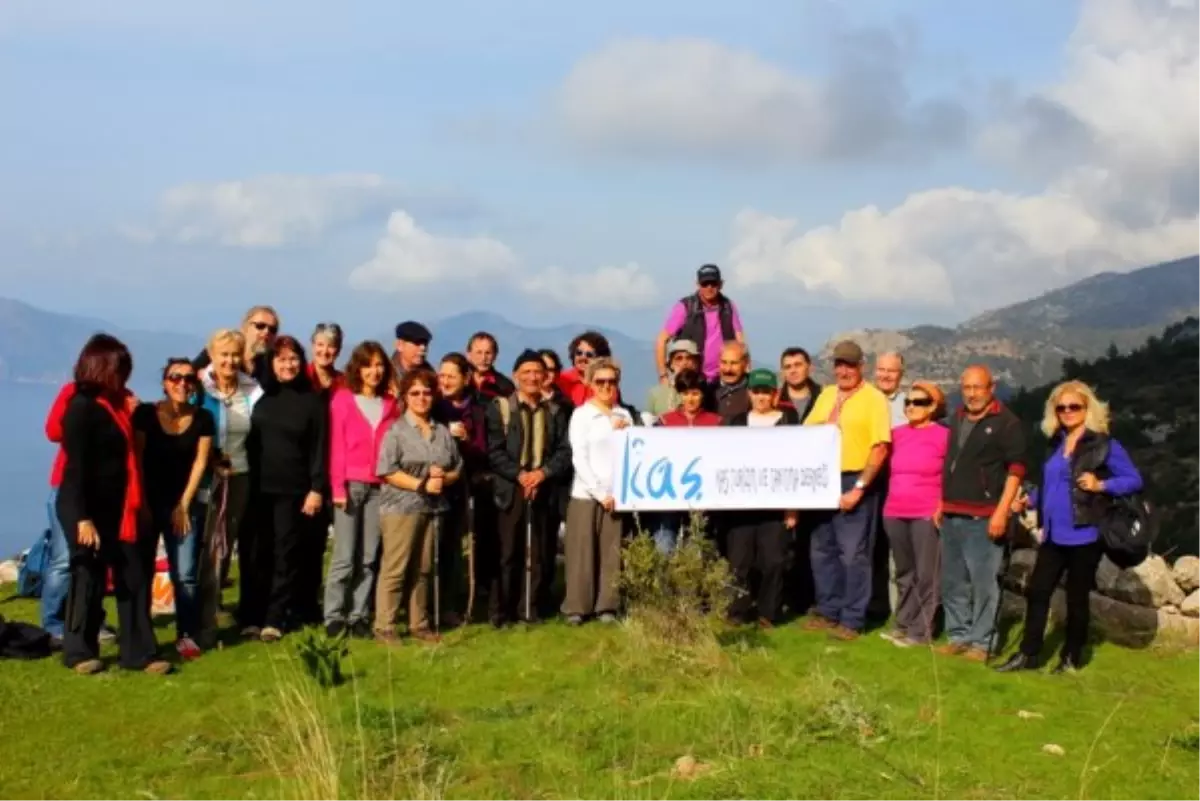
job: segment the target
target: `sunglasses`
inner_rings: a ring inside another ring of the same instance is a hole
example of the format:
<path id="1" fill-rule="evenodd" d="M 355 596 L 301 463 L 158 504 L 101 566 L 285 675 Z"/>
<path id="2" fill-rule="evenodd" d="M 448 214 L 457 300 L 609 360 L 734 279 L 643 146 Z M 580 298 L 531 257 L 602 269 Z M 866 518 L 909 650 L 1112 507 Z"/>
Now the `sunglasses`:
<path id="1" fill-rule="evenodd" d="M 927 408 L 933 406 L 933 400 L 929 398 L 907 398 L 904 403 L 905 407 Z"/>
<path id="2" fill-rule="evenodd" d="M 195 375 L 191 374 L 169 373 L 165 378 L 166 381 L 173 384 L 179 384 L 183 383 L 190 384 L 195 381 Z"/>
<path id="3" fill-rule="evenodd" d="M 266 331 L 272 334 L 277 333 L 278 329 L 277 325 L 259 321 L 253 321 L 252 326 L 258 331 Z"/>
<path id="4" fill-rule="evenodd" d="M 410 398 L 423 398 L 432 397 L 433 393 L 429 390 L 410 390 L 406 396 Z"/>
<path id="5" fill-rule="evenodd" d="M 1055 407 L 1056 413 L 1061 414 L 1070 412 L 1071 413 L 1077 413 L 1085 410 L 1085 405 L 1073 403 L 1071 404 L 1060 404 Z"/>
<path id="6" fill-rule="evenodd" d="M 593 384 L 598 387 L 615 387 L 618 383 L 617 379 L 613 378 L 598 378 L 593 380 Z"/>
<path id="7" fill-rule="evenodd" d="M 575 356 L 579 358 L 586 358 L 590 359 L 596 357 L 596 352 L 591 350 L 577 349 L 574 353 Z"/>
<path id="8" fill-rule="evenodd" d="M 721 283 L 720 281 L 710 280 L 707 280 L 699 282 L 699 286 L 703 288 L 719 288 Z"/>

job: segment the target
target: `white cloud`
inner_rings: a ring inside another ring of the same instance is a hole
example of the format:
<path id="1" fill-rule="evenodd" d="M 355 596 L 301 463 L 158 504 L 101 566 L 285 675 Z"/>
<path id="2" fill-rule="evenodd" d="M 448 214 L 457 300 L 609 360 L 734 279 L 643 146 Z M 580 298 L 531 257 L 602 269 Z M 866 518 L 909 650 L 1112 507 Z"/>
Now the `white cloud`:
<path id="1" fill-rule="evenodd" d="M 272 248 L 314 241 L 334 228 L 377 215 L 382 219 L 390 209 L 402 204 L 413 205 L 436 214 L 463 215 L 473 212 L 470 201 L 450 195 L 412 193 L 379 175 L 367 173 L 340 173 L 320 175 L 277 174 L 223 182 L 182 184 L 166 190 L 159 199 L 157 219 L 151 224 L 119 226 L 118 233 L 131 241 L 145 244 L 162 241 L 184 244 L 210 244 L 248 248 Z"/>
<path id="2" fill-rule="evenodd" d="M 837 57 L 829 75 L 819 80 L 790 71 L 749 52 L 704 39 L 685 38 L 663 39 L 629 38 L 616 40 L 579 60 L 559 88 L 556 109 L 564 129 L 575 142 L 588 149 L 652 158 L 691 156 L 766 162 L 789 161 L 823 161 L 877 155 L 939 145 L 959 139 L 966 128 L 966 112 L 957 104 L 944 99 L 915 103 L 909 99 L 902 75 L 906 52 L 897 38 L 882 30 L 866 30 L 837 38 Z"/>
<path id="3" fill-rule="evenodd" d="M 637 264 L 632 262 L 622 266 L 602 266 L 590 272 L 579 273 L 569 272 L 557 267 L 551 267 L 527 278 L 521 283 L 522 291 L 528 295 L 548 300 L 558 306 L 583 309 L 613 309 L 626 310 L 647 308 L 655 305 L 659 299 L 659 289 L 653 277 Z"/>
<path id="4" fill-rule="evenodd" d="M 1078 25 L 1067 44 L 1065 69 L 1061 81 L 1006 108 L 1007 113 L 981 134 L 981 150 L 1019 168 L 1033 165 L 1047 180 L 1044 191 L 1022 194 L 949 187 L 916 192 L 888 211 L 867 207 L 846 213 L 837 224 L 797 233 L 798 222 L 745 209 L 735 219 L 731 285 L 745 287 L 789 280 L 811 291 L 851 300 L 952 305 L 966 313 L 999 306 L 1103 270 L 1131 268 L 1194 253 L 1197 249 L 1198 66 L 1196 0 L 1085 0 Z"/>
<path id="5" fill-rule="evenodd" d="M 658 288 L 652 276 L 635 263 L 619 266 L 603 266 L 589 272 L 570 272 L 557 267 L 550 267 L 534 273 L 513 249 L 498 239 L 482 236 L 459 237 L 434 234 L 420 227 L 409 213 L 395 210 L 390 217 L 385 235 L 377 242 L 374 257 L 350 271 L 349 283 L 353 288 L 364 291 L 394 291 L 427 289 L 437 286 L 459 286 L 485 290 L 493 288 L 513 289 L 530 298 L 549 301 L 560 307 L 587 309 L 636 309 L 653 305 L 658 297 Z"/>
<path id="6" fill-rule="evenodd" d="M 389 218 L 385 235 L 378 241 L 374 257 L 351 272 L 350 285 L 358 289 L 399 290 L 411 285 L 471 281 L 502 277 L 511 273 L 520 264 L 517 256 L 506 244 L 488 237 L 457 238 L 436 236 L 420 228 L 409 214 L 403 211 L 394 211 Z"/>

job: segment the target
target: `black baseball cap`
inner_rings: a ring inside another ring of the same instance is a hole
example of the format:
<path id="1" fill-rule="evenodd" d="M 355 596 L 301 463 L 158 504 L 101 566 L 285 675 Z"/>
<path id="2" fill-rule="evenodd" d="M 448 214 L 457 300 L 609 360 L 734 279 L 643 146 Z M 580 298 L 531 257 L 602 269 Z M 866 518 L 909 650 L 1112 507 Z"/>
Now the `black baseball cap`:
<path id="1" fill-rule="evenodd" d="M 697 272 L 697 283 L 714 282 L 722 282 L 721 273 L 719 267 L 713 264 L 704 264 Z"/>
<path id="2" fill-rule="evenodd" d="M 395 329 L 395 339 L 416 344 L 428 344 L 433 338 L 431 333 L 428 328 L 418 322 L 412 321 L 406 321 L 397 325 Z"/>

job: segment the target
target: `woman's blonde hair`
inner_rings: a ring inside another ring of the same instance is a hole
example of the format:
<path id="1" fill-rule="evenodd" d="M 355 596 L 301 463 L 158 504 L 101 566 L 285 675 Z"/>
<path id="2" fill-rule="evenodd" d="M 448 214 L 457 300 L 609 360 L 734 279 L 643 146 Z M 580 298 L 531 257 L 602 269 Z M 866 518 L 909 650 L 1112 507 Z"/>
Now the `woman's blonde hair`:
<path id="1" fill-rule="evenodd" d="M 585 383 L 589 385 L 592 384 L 596 374 L 602 370 L 608 370 L 614 372 L 618 382 L 621 376 L 621 370 L 617 361 L 611 357 L 600 357 L 592 360 L 588 365 L 585 374 Z"/>
<path id="2" fill-rule="evenodd" d="M 219 345 L 231 342 L 236 344 L 239 354 L 244 352 L 245 346 L 245 337 L 239 330 L 228 328 L 222 328 L 215 331 L 209 339 L 207 350 L 210 358 L 214 358 L 216 349 Z"/>
<path id="3" fill-rule="evenodd" d="M 1085 428 L 1097 433 L 1105 434 L 1109 432 L 1109 406 L 1100 400 L 1090 386 L 1078 380 L 1069 380 L 1055 386 L 1046 401 L 1041 427 L 1044 434 L 1049 438 L 1053 438 L 1061 428 L 1056 408 L 1065 394 L 1074 394 L 1083 399 L 1085 406 Z"/>

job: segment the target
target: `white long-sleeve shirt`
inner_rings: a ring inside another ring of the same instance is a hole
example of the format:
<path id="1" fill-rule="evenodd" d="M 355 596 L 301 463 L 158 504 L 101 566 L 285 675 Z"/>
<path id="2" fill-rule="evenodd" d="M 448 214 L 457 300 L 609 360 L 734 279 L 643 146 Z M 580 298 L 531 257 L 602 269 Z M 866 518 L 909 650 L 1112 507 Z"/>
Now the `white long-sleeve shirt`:
<path id="1" fill-rule="evenodd" d="M 616 407 L 607 413 L 590 400 L 575 409 L 570 420 L 568 434 L 574 470 L 571 498 L 601 501 L 612 494 L 612 475 L 615 457 L 610 435 L 614 431 L 613 420 L 624 419 L 629 426 L 633 424 L 631 415 L 624 408 Z"/>

